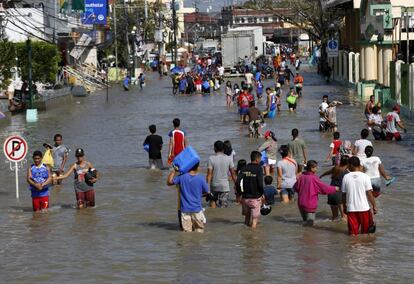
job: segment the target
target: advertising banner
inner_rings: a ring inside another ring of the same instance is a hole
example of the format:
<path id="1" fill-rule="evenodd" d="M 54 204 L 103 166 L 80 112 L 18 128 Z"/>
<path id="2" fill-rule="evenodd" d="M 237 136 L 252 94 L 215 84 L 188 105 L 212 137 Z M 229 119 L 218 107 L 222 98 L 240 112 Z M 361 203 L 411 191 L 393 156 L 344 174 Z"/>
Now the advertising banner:
<path id="1" fill-rule="evenodd" d="M 82 20 L 83 24 L 90 25 L 105 25 L 107 22 L 107 0 L 85 0 L 85 11 Z"/>

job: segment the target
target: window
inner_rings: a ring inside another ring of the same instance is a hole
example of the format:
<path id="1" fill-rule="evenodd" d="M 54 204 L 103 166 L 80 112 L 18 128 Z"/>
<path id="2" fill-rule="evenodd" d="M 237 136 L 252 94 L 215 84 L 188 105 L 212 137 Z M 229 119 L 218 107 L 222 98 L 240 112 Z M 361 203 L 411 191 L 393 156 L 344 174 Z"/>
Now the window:
<path id="1" fill-rule="evenodd" d="M 269 18 L 268 17 L 264 17 L 263 20 L 263 22 L 267 23 L 268 21 L 269 23 Z"/>
<path id="2" fill-rule="evenodd" d="M 248 18 L 248 23 L 253 23 L 253 18 L 251 17 Z"/>
<path id="3" fill-rule="evenodd" d="M 276 16 L 273 17 L 273 22 L 279 22 L 279 18 Z"/>
<path id="4" fill-rule="evenodd" d="M 245 19 L 243 18 L 241 18 L 241 23 L 245 23 Z"/>
<path id="5" fill-rule="evenodd" d="M 240 23 L 240 18 L 238 17 L 235 18 L 235 23 Z"/>

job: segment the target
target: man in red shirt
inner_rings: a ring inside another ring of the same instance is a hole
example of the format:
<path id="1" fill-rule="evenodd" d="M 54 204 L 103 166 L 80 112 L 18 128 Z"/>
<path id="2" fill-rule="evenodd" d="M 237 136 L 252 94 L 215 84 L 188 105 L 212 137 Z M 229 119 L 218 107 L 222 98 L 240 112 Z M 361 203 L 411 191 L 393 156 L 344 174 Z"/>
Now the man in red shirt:
<path id="1" fill-rule="evenodd" d="M 332 165 L 336 165 L 337 164 L 337 160 L 336 157 L 340 150 L 341 144 L 342 146 L 342 141 L 338 139 L 340 138 L 340 132 L 334 132 L 333 135 L 333 140 L 330 145 L 330 150 L 329 152 L 326 160 L 329 161 L 331 158 L 332 162 Z"/>
<path id="2" fill-rule="evenodd" d="M 254 98 L 251 94 L 249 94 L 246 88 L 243 88 L 242 92 L 239 96 L 238 98 L 239 110 L 240 118 L 242 123 L 244 123 L 248 121 L 246 118 L 246 117 L 248 113 L 250 102 L 251 102 L 255 99 Z"/>
<path id="3" fill-rule="evenodd" d="M 168 160 L 168 164 L 171 164 L 174 158 L 175 157 L 182 151 L 187 147 L 188 143 L 185 131 L 179 129 L 180 125 L 180 120 L 176 117 L 173 121 L 173 123 L 174 129 L 169 132 L 168 136 L 170 137 L 169 150 Z"/>

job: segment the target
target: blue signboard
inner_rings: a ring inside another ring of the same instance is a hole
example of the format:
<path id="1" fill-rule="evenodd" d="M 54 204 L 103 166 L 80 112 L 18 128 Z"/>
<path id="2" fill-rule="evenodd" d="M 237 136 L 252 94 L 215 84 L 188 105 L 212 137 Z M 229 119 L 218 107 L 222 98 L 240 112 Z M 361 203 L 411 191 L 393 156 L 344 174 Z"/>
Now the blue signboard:
<path id="1" fill-rule="evenodd" d="M 105 25 L 107 22 L 107 0 L 85 0 L 85 12 L 84 12 L 82 20 L 83 24 L 92 25 L 96 24 L 101 25 Z"/>

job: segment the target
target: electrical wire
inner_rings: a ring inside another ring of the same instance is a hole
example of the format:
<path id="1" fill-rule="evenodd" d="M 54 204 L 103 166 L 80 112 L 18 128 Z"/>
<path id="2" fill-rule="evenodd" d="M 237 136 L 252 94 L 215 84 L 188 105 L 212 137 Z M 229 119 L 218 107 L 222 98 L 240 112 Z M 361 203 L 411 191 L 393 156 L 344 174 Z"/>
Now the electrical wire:
<path id="1" fill-rule="evenodd" d="M 36 19 L 31 18 L 31 21 L 27 21 L 27 23 L 22 22 L 19 18 L 19 16 L 21 17 L 25 17 L 25 15 L 23 15 L 17 10 L 13 10 L 19 15 L 17 16 L 9 13 L 9 15 L 14 15 L 11 17 L 13 20 L 17 20 L 20 24 L 25 25 L 26 25 L 31 29 L 35 30 L 48 37 L 52 37 L 53 35 L 47 33 L 39 27 L 34 24 L 35 23 L 39 24 L 42 26 L 47 28 L 48 26 L 42 23 L 35 20 Z M 30 22 L 30 26 L 29 24 Z"/>
<path id="2" fill-rule="evenodd" d="M 40 40 L 47 42 L 51 44 L 57 44 L 55 43 L 49 39 L 47 39 L 40 37 L 25 29 L 19 26 L 14 22 L 9 20 L 10 23 L 14 26 L 26 33 L 26 35 L 28 34 Z M 79 45 L 75 44 L 76 47 L 82 47 L 89 48 L 105 46 L 106 45 L 113 42 L 113 41 L 112 37 L 111 39 L 105 41 L 101 43 L 95 44 L 83 45 Z M 47 33 L 37 28 L 36 30 L 44 35 L 49 36 Z M 23 25 L 26 25 L 16 17 L 14 17 L 14 19 L 15 19 Z M 13 19 L 13 15 L 9 13 L 8 14 L 6 10 L 6 15 L 7 13 L 10 17 L 11 19 L 12 17 Z"/>

